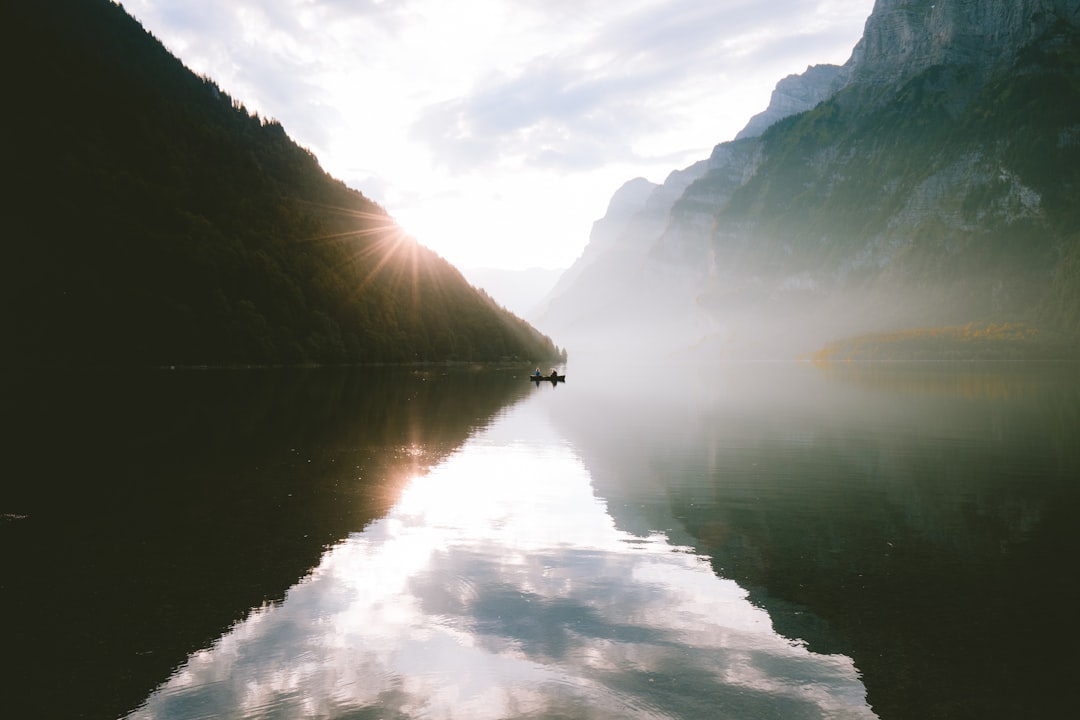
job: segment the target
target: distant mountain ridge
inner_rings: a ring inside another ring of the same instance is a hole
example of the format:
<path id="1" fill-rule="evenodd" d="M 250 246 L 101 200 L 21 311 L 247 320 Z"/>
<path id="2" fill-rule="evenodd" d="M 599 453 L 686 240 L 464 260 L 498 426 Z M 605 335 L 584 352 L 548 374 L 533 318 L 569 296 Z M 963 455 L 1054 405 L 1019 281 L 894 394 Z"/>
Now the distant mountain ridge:
<path id="1" fill-rule="evenodd" d="M 578 347 L 595 339 L 622 352 L 694 353 L 705 357 L 792 358 L 848 336 L 907 328 L 1021 321 L 1038 327 L 1037 335 L 1073 346 L 1080 335 L 1080 216 L 1074 203 L 1080 176 L 1080 2 L 1044 0 L 976 3 L 957 1 L 879 0 L 849 61 L 839 68 L 812 66 L 804 77 L 782 79 L 768 109 L 734 140 L 717 145 L 710 158 L 674 175 L 630 212 L 621 208 L 622 237 L 604 240 L 576 282 L 556 288 L 537 324 Z"/>
<path id="2" fill-rule="evenodd" d="M 454 267 L 404 233 L 382 208 L 325 173 L 311 153 L 295 144 L 278 122 L 253 115 L 209 79 L 195 76 L 117 5 L 105 0 L 54 0 L 16 4 L 5 16 L 8 35 L 25 40 L 2 50 L 11 75 L 4 125 L 10 144 L 6 169 L 15 188 L 6 194 L 0 312 L 6 349 L 4 365 L 275 365 L 439 361 L 516 360 L 530 365 L 562 356 L 551 340 L 470 286 Z"/>

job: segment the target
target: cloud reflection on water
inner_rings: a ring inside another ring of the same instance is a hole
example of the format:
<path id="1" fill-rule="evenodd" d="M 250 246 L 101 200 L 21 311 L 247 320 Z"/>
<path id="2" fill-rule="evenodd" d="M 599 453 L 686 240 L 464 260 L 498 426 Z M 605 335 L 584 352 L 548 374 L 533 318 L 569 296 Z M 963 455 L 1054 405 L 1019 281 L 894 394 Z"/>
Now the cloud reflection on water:
<path id="1" fill-rule="evenodd" d="M 584 718 L 748 717 L 874 717 L 850 658 L 817 654 L 774 633 L 768 614 L 748 602 L 747 593 L 732 581 L 716 577 L 706 560 L 658 535 L 643 539 L 618 530 L 592 489 L 587 469 L 564 442 L 536 442 L 536 414 L 526 403 L 427 474 L 415 477 L 391 513 L 326 552 L 320 565 L 278 604 L 258 609 L 207 650 L 195 654 L 131 716 L 140 720 L 223 716 L 500 718 L 569 716 Z"/>

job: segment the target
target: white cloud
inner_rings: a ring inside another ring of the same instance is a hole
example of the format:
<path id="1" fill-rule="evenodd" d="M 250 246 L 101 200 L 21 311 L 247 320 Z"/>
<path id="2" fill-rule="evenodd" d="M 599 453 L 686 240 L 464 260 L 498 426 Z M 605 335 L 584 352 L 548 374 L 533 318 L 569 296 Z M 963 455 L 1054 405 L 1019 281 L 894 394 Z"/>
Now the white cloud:
<path id="1" fill-rule="evenodd" d="M 567 443 L 531 411 L 512 410 L 425 476 L 414 478 L 390 513 L 328 551 L 308 578 L 290 589 L 283 603 L 261 609 L 233 627 L 208 650 L 195 654 L 132 715 L 133 720 L 165 720 L 200 713 L 214 717 L 301 716 L 469 717 L 474 719 L 555 716 L 648 718 L 698 716 L 704 700 L 718 702 L 733 716 L 874 718 L 854 664 L 847 656 L 818 654 L 774 631 L 770 617 L 734 581 L 717 577 L 706 559 L 656 533 L 644 539 L 619 530 L 594 491 L 588 471 Z"/>
<path id="2" fill-rule="evenodd" d="M 294 139 L 314 152 L 329 172 L 375 197 L 419 239 L 457 264 L 469 266 L 566 266 L 582 251 L 592 222 L 603 213 L 610 195 L 628 178 L 643 175 L 659 181 L 671 170 L 704 157 L 715 143 L 729 139 L 766 104 L 774 82 L 813 63 L 846 61 L 871 9 L 873 0 L 790 0 L 765 4 L 752 0 L 701 3 L 696 0 L 640 0 L 623 3 L 561 0 L 527 4 L 488 0 L 446 4 L 437 0 L 233 0 L 129 0 L 126 7 L 191 68 L 210 76 L 248 108 L 281 121 Z M 539 262 L 534 252 L 546 248 Z"/>

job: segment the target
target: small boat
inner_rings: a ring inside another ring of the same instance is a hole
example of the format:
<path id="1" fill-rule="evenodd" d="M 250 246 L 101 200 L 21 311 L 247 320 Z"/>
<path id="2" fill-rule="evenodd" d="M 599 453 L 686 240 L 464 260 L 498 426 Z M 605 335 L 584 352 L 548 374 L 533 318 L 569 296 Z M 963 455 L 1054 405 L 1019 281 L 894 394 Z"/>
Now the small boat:
<path id="1" fill-rule="evenodd" d="M 546 375 L 530 375 L 527 377 L 531 380 L 539 382 L 540 381 L 560 382 L 565 382 L 565 375 L 552 374 Z"/>

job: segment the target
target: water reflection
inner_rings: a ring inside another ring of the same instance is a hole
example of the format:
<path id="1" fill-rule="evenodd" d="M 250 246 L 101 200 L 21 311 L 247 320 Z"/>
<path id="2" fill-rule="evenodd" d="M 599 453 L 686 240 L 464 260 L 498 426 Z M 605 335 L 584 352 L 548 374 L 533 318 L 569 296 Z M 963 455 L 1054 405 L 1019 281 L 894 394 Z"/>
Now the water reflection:
<path id="1" fill-rule="evenodd" d="M 2 677 L 4 717 L 117 718 L 139 705 L 179 665 L 256 608 L 273 605 L 318 563 L 326 549 L 385 513 L 413 474 L 445 457 L 507 405 L 528 394 L 529 387 L 511 376 L 466 370 L 366 369 L 361 370 L 31 373 L 8 376 L 0 390 L 2 481 L 0 488 L 0 614 L 5 654 L 20 661 L 7 664 Z"/>
<path id="2" fill-rule="evenodd" d="M 430 472 L 415 476 L 389 514 L 328 551 L 310 576 L 289 590 L 284 602 L 262 608 L 205 651 L 195 654 L 131 718 L 184 718 L 210 716 L 421 717 L 501 718 L 510 717 L 626 718 L 631 717 L 873 717 L 851 660 L 841 655 L 821 655 L 774 632 L 768 615 L 734 582 L 716 577 L 706 559 L 658 534 L 638 536 L 616 528 L 604 501 L 594 496 L 587 468 L 532 404 L 514 409 Z"/>
<path id="3" fill-rule="evenodd" d="M 804 639 L 813 651 L 851 656 L 862 674 L 870 704 L 881 717 L 1052 717 L 1072 704 L 1070 685 L 1080 666 L 1072 650 L 1080 592 L 1074 565 L 1080 546 L 1080 374 L 1075 366 L 975 366 L 814 367 L 730 368 L 655 392 L 615 393 L 576 374 L 581 401 L 555 411 L 558 427 L 579 449 L 618 526 L 639 534 L 657 529 L 708 556 L 717 575 L 735 579 L 785 636 Z"/>
<path id="4" fill-rule="evenodd" d="M 7 655 L 22 660 L 6 671 L 4 709 L 14 716 L 116 718 L 141 705 L 134 717 L 872 717 L 894 718 L 1059 716 L 1078 668 L 1072 646 L 1080 589 L 1074 567 L 1080 548 L 1080 374 L 1073 368 L 981 368 L 786 368 L 649 375 L 655 381 L 631 385 L 576 369 L 573 383 L 550 388 L 495 373 L 419 374 L 413 372 L 217 373 L 141 378 L 66 378 L 4 386 L 6 483 L 0 486 L 0 609 Z"/>

